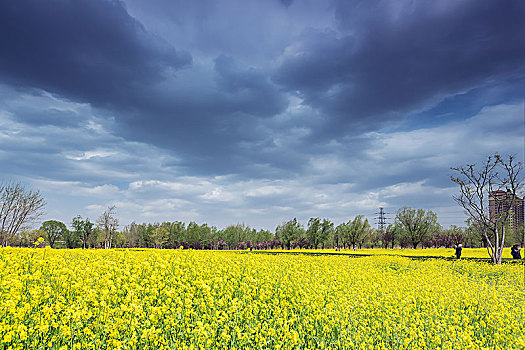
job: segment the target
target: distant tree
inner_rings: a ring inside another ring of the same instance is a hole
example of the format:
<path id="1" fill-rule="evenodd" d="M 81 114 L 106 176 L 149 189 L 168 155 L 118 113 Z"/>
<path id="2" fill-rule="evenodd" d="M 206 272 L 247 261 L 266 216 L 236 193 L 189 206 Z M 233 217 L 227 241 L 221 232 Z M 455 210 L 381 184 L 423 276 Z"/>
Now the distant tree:
<path id="1" fill-rule="evenodd" d="M 67 230 L 67 232 L 66 230 L 61 238 L 66 248 L 70 249 L 77 248 L 81 246 L 81 243 L 79 233 L 75 231 Z"/>
<path id="2" fill-rule="evenodd" d="M 154 245 L 153 240 L 153 231 L 155 230 L 155 226 L 150 223 L 146 224 L 147 223 L 144 223 L 139 226 L 139 238 L 140 246 L 148 248 L 153 246 Z"/>
<path id="3" fill-rule="evenodd" d="M 508 246 L 509 245 L 518 244 L 523 247 L 525 245 L 523 231 L 524 233 L 524 226 L 522 225 L 516 228 L 509 228 L 510 233 L 509 236 L 509 241 L 508 239 L 509 244 L 505 244 Z"/>
<path id="4" fill-rule="evenodd" d="M 329 244 L 330 237 L 334 236 L 333 235 L 334 229 L 334 224 L 328 219 L 324 219 L 321 221 L 321 225 L 319 234 L 319 238 L 321 243 L 323 247 L 324 248 L 326 244 Z"/>
<path id="5" fill-rule="evenodd" d="M 94 223 L 90 222 L 89 218 L 84 219 L 79 215 L 78 215 L 72 219 L 72 226 L 76 235 L 82 243 L 82 248 L 86 250 L 88 240 L 94 231 Z"/>
<path id="6" fill-rule="evenodd" d="M 383 232 L 382 230 L 378 230 L 372 227 L 368 228 L 368 232 L 365 236 L 367 246 L 372 249 L 380 245 L 381 240 L 383 236 Z"/>
<path id="7" fill-rule="evenodd" d="M 308 222 L 308 227 L 306 228 L 304 237 L 307 239 L 310 248 L 317 249 L 321 241 L 319 234 L 321 226 L 321 222 L 319 217 L 315 218 L 310 218 Z M 295 240 L 297 240 L 302 237 L 296 237 Z"/>
<path id="8" fill-rule="evenodd" d="M 339 240 L 341 245 L 346 248 L 350 246 L 349 238 L 350 222 L 348 223 L 344 223 L 344 222 L 340 224 L 334 229 Z"/>
<path id="9" fill-rule="evenodd" d="M 393 249 L 398 241 L 401 233 L 399 226 L 389 224 L 386 229 L 386 230 L 382 232 L 381 239 L 382 244 L 383 248 L 389 248 Z"/>
<path id="10" fill-rule="evenodd" d="M 54 220 L 49 220 L 42 223 L 40 230 L 44 233 L 44 237 L 51 247 L 53 248 L 57 240 L 62 237 L 66 235 L 68 230 L 65 224 L 62 222 Z"/>
<path id="11" fill-rule="evenodd" d="M 280 242 L 282 247 L 287 249 L 291 249 L 291 243 L 295 240 L 299 238 L 304 235 L 304 230 L 301 224 L 300 224 L 295 217 L 294 219 L 288 221 L 283 223 L 276 228 L 276 237 Z"/>
<path id="12" fill-rule="evenodd" d="M 318 245 L 319 245 L 320 241 L 319 233 L 321 225 L 321 222 L 319 217 L 315 218 L 310 218 L 308 222 L 308 226 L 305 233 L 307 239 L 309 243 L 311 248 L 317 249 Z"/>
<path id="13" fill-rule="evenodd" d="M 121 233 L 123 246 L 129 248 L 133 247 L 137 247 L 139 246 L 140 236 L 141 225 L 138 224 L 133 221 L 132 223 L 128 225 L 123 228 Z"/>
<path id="14" fill-rule="evenodd" d="M 267 230 L 259 229 L 261 230 L 257 231 L 256 238 L 255 240 L 257 243 L 260 242 L 268 241 L 274 238 L 274 234 L 271 231 Z"/>
<path id="15" fill-rule="evenodd" d="M 115 248 L 123 248 L 127 246 L 126 240 L 125 239 L 125 235 L 122 229 L 121 231 L 120 231 L 116 230 L 113 236 L 112 247 Z"/>
<path id="16" fill-rule="evenodd" d="M 216 242 L 213 249 L 224 250 L 228 249 L 227 243 L 220 237 L 219 237 Z"/>
<path id="17" fill-rule="evenodd" d="M 426 211 L 422 209 L 414 209 L 407 207 L 403 207 L 398 210 L 396 214 L 395 222 L 402 230 L 405 242 L 410 243 L 415 250 L 418 245 L 428 239 L 431 234 L 440 228 L 440 227 L 437 221 L 437 215 L 430 210 Z"/>
<path id="18" fill-rule="evenodd" d="M 247 247 L 247 242 L 250 240 L 256 240 L 256 231 L 252 229 L 248 226 L 243 223 L 242 224 L 230 225 L 224 229 L 219 231 L 218 234 L 227 244 L 231 248 L 236 248 L 243 247 L 245 244 Z M 244 244 L 239 245 L 242 241 Z"/>
<path id="19" fill-rule="evenodd" d="M 37 241 L 39 237 L 44 237 L 44 232 L 38 229 L 21 229 L 19 232 L 18 237 L 19 235 L 19 240 L 18 245 L 25 247 L 33 247 L 41 245 L 39 244 L 35 244 Z"/>
<path id="20" fill-rule="evenodd" d="M 242 234 L 242 229 L 239 227 L 235 225 L 230 225 L 220 231 L 220 237 L 226 242 L 227 246 L 231 249 L 236 247 L 238 242 L 240 241 L 240 237 Z"/>
<path id="21" fill-rule="evenodd" d="M 163 223 L 163 226 L 167 229 L 168 233 L 167 242 L 167 246 L 170 248 L 176 248 L 180 247 L 184 239 L 186 228 L 185 223 L 178 221 L 174 221 L 176 222 L 171 222 Z"/>
<path id="22" fill-rule="evenodd" d="M 112 245 L 113 237 L 118 228 L 119 224 L 118 219 L 114 217 L 115 213 L 115 206 L 110 206 L 99 218 L 97 221 L 97 225 L 99 229 L 103 232 L 104 236 L 104 249 L 110 249 Z"/>
<path id="23" fill-rule="evenodd" d="M 392 238 L 393 238 L 391 233 L 390 233 L 387 228 L 386 230 L 383 230 L 380 232 L 381 236 L 381 244 L 383 249 L 388 249 L 390 244 L 391 244 Z"/>
<path id="24" fill-rule="evenodd" d="M 316 218 L 310 218 L 308 223 L 308 227 L 305 233 L 306 237 L 312 248 L 317 249 L 320 244 L 324 246 L 332 235 L 333 231 L 333 223 L 328 219 L 321 219 L 318 217 Z"/>
<path id="25" fill-rule="evenodd" d="M 275 234 L 268 230 L 265 230 L 261 229 L 255 233 L 254 244 L 254 248 L 257 249 L 271 249 L 274 247 L 278 247 L 280 244 L 280 240 L 276 239 Z"/>
<path id="26" fill-rule="evenodd" d="M 451 176 L 451 180 L 459 186 L 460 193 L 453 198 L 466 212 L 480 230 L 487 247 L 488 254 L 494 264 L 500 264 L 505 243 L 506 225 L 510 217 L 514 214 L 512 211 L 517 197 L 523 189 L 523 179 L 520 174 L 523 167 L 522 162 L 516 162 L 515 157 L 511 156 L 505 159 L 496 153 L 494 156 L 489 156 L 485 162 L 478 167 L 474 164 L 451 168 L 458 176 Z M 504 191 L 505 195 L 492 197 L 493 203 L 497 213 L 491 217 L 489 207 L 489 198 L 494 191 Z"/>
<path id="27" fill-rule="evenodd" d="M 391 249 L 394 249 L 395 246 L 399 241 L 401 237 L 403 229 L 398 225 L 393 224 L 395 225 L 390 224 L 387 228 L 386 233 L 388 235 L 389 241 L 391 245 Z"/>
<path id="28" fill-rule="evenodd" d="M 39 236 L 34 237 L 35 233 L 40 231 L 36 230 L 32 230 L 28 227 L 21 227 L 16 234 L 12 236 L 8 239 L 8 243 L 10 246 L 29 247 L 34 247 L 34 243 Z M 39 235 L 42 236 L 42 234 Z"/>
<path id="29" fill-rule="evenodd" d="M 185 245 L 186 245 L 194 249 L 201 249 L 207 246 L 211 246 L 210 242 L 212 230 L 207 224 L 198 225 L 198 224 L 194 222 L 190 222 L 186 229 Z"/>
<path id="30" fill-rule="evenodd" d="M 88 239 L 86 247 L 103 248 L 104 246 L 104 232 L 97 226 L 95 226 L 93 232 Z"/>
<path id="31" fill-rule="evenodd" d="M 332 234 L 331 238 L 333 247 L 341 247 L 343 244 L 343 235 L 342 237 L 340 228 L 338 231 L 338 227 L 341 225 L 338 225 L 338 226 L 332 229 Z"/>
<path id="32" fill-rule="evenodd" d="M 488 245 L 484 234 L 482 229 L 477 222 L 473 221 L 471 218 L 467 218 L 466 223 L 465 233 L 468 238 L 470 246 L 475 247 L 480 247 L 487 248 Z"/>
<path id="33" fill-rule="evenodd" d="M 298 248 L 302 249 L 307 248 L 311 245 L 307 237 L 299 237 L 299 238 L 291 242 L 291 244 L 294 248 Z"/>
<path id="34" fill-rule="evenodd" d="M 347 223 L 348 227 L 347 236 L 347 240 L 354 250 L 356 247 L 356 245 L 361 244 L 369 233 L 370 233 L 371 227 L 367 219 L 362 215 L 357 215 L 355 218 Z"/>
<path id="35" fill-rule="evenodd" d="M 448 229 L 442 230 L 435 235 L 432 239 L 432 246 L 437 247 L 441 247 L 450 248 L 456 246 L 460 244 L 467 246 L 467 239 L 464 228 L 456 226 L 457 225 L 453 225 Z"/>
<path id="36" fill-rule="evenodd" d="M 168 240 L 169 231 L 164 227 L 159 225 L 153 230 L 152 240 L 153 239 L 154 248 L 158 249 L 163 247 Z"/>
<path id="37" fill-rule="evenodd" d="M 9 239 L 15 235 L 24 225 L 34 221 L 43 215 L 43 209 L 46 203 L 38 190 L 27 190 L 21 183 L 10 183 L 6 184 L 0 184 L 0 246 L 7 246 Z"/>

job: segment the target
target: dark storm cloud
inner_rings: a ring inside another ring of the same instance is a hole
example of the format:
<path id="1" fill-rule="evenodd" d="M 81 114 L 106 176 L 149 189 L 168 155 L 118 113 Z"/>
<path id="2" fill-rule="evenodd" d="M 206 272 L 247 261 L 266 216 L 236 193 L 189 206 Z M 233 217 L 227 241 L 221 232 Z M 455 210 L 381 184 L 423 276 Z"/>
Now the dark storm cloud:
<path id="1" fill-rule="evenodd" d="M 257 142 L 261 135 L 256 131 L 258 118 L 268 118 L 283 111 L 288 103 L 277 87 L 262 70 L 245 65 L 241 66 L 231 57 L 224 55 L 216 57 L 211 70 L 202 67 L 186 71 L 183 77 L 180 70 L 193 62 L 189 53 L 178 51 L 145 30 L 141 23 L 129 15 L 122 2 L 109 0 L 25 2 L 1 2 L 0 7 L 0 44 L 3 53 L 0 57 L 0 78 L 4 84 L 30 89 L 34 88 L 50 92 L 74 101 L 86 102 L 93 106 L 109 110 L 121 134 L 129 139 L 151 143 L 182 155 L 181 166 L 200 167 L 204 172 L 213 170 L 218 173 L 234 171 L 246 157 L 239 144 Z M 22 113 L 15 113 L 15 118 L 26 123 L 39 124 L 75 123 L 62 118 L 67 114 L 48 110 L 38 115 L 27 110 Z"/>
<path id="2" fill-rule="evenodd" d="M 109 0 L 47 1 L 9 1 L 0 1 L 0 77 L 3 82 L 17 86 L 42 89 L 71 99 L 84 101 L 101 106 L 121 106 L 132 101 L 141 85 L 150 84 L 162 78 L 169 69 L 175 70 L 190 64 L 192 60 L 189 54 L 177 51 L 145 31 L 140 23 L 128 15 L 122 2 Z"/>
<path id="3" fill-rule="evenodd" d="M 238 171 L 248 163 L 257 162 L 256 155 L 260 149 L 253 155 L 253 145 L 266 144 L 267 131 L 259 130 L 259 122 L 282 112 L 287 107 L 287 100 L 279 93 L 278 88 L 262 71 L 252 67 L 240 67 L 232 58 L 223 55 L 214 59 L 213 70 L 209 71 L 196 69 L 180 75 L 177 80 L 149 89 L 144 89 L 142 95 L 135 100 L 134 105 L 138 108 L 136 113 L 124 113 L 119 116 L 120 131 L 125 137 L 155 144 L 183 156 L 178 165 L 198 174 L 207 173 L 225 174 Z"/>
<path id="4" fill-rule="evenodd" d="M 473 1 L 449 2 L 340 1 L 336 13 L 339 23 L 339 31 L 305 32 L 300 42 L 291 46 L 283 57 L 283 62 L 273 78 L 290 91 L 297 92 L 306 103 L 334 117 L 325 125 L 324 132 L 330 132 L 330 137 L 340 131 L 360 132 L 376 128 L 386 120 L 399 117 L 412 110 L 423 107 L 448 95 L 465 91 L 478 86 L 488 86 L 513 75 L 525 76 L 525 27 L 522 22 L 525 17 L 525 3 L 521 1 L 498 2 L 494 1 L 483 2 Z"/>
<path id="5" fill-rule="evenodd" d="M 48 125 L 54 125 L 66 127 L 76 127 L 80 125 L 80 116 L 76 113 L 72 111 L 67 111 L 61 110 L 54 108 L 50 108 L 44 109 L 40 108 L 40 109 L 27 110 L 23 111 L 12 111 L 15 113 L 16 119 L 23 123 L 28 124 L 39 126 Z"/>
<path id="6" fill-rule="evenodd" d="M 287 103 L 264 73 L 255 69 L 240 70 L 231 57 L 221 55 L 215 59 L 215 67 L 217 86 L 225 101 L 231 100 L 227 112 L 242 112 L 257 116 L 266 117 L 272 116 L 281 112 Z"/>

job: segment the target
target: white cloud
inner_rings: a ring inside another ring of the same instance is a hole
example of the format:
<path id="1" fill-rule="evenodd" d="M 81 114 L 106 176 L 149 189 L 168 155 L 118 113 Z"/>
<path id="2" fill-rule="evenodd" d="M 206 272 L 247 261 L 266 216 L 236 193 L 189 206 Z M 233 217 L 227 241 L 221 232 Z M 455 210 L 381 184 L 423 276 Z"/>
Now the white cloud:
<path id="1" fill-rule="evenodd" d="M 412 183 L 400 183 L 386 187 L 379 192 L 379 196 L 385 199 L 393 198 L 401 196 L 408 196 L 416 194 L 420 194 L 428 190 L 424 186 L 425 180 Z"/>
<path id="2" fill-rule="evenodd" d="M 411 131 L 380 134 L 381 133 L 372 133 L 368 135 L 374 142 L 374 147 L 366 152 L 368 156 L 377 161 L 384 161 L 396 168 L 396 162 L 401 168 L 405 161 L 417 160 L 424 162 L 429 166 L 440 167 L 449 167 L 467 161 L 476 161 L 496 152 L 503 154 L 522 154 L 524 145 L 523 132 L 523 104 L 512 104 L 510 105 L 500 105 L 483 108 L 477 115 L 465 120 L 431 128 L 424 128 Z"/>
<path id="3" fill-rule="evenodd" d="M 65 154 L 65 157 L 69 159 L 76 160 L 88 160 L 95 157 L 104 158 L 113 156 L 118 154 L 118 152 L 110 150 L 104 149 L 97 149 L 90 151 L 78 152 L 81 153 L 77 155 L 71 154 Z"/>
<path id="4" fill-rule="evenodd" d="M 230 193 L 225 191 L 223 187 L 216 187 L 211 191 L 199 196 L 203 199 L 207 201 L 216 202 L 229 202 L 231 201 L 236 197 Z"/>

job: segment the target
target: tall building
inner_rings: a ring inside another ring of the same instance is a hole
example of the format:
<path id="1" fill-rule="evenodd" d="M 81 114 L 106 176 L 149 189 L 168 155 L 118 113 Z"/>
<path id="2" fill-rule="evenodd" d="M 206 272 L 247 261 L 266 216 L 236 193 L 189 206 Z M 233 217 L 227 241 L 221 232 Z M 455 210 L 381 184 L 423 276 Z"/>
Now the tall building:
<path id="1" fill-rule="evenodd" d="M 524 225 L 524 199 L 517 196 L 508 191 L 497 190 L 489 193 L 489 211 L 490 219 L 493 221 L 497 220 L 499 216 L 503 214 L 507 211 L 509 211 L 509 215 L 507 221 L 512 229 L 523 229 Z"/>

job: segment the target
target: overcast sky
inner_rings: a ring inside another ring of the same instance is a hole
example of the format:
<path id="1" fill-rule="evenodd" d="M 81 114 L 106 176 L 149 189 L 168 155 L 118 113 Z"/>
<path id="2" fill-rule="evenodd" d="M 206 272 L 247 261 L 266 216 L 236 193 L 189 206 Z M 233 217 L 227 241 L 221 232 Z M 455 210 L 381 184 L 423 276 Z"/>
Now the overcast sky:
<path id="1" fill-rule="evenodd" d="M 435 210 L 442 225 L 463 225 L 465 216 L 452 197 L 458 190 L 449 179 L 450 167 L 484 160 L 490 153 L 512 154 L 524 161 L 525 38 L 525 2 L 521 0 L 498 1 L 456 0 L 435 1 L 399 0 L 294 0 L 223 0 L 219 1 L 137 0 L 3 0 L 0 5 L 0 181 L 17 181 L 41 191 L 47 202 L 45 218 L 69 223 L 76 214 L 94 220 L 109 206 L 114 204 L 122 226 L 135 222 L 194 221 L 220 227 L 244 222 L 252 227 L 274 230 L 277 225 L 296 216 L 305 225 L 310 217 L 326 217 L 338 224 L 362 213 L 372 221 L 380 206 L 393 215 L 402 206 Z"/>

